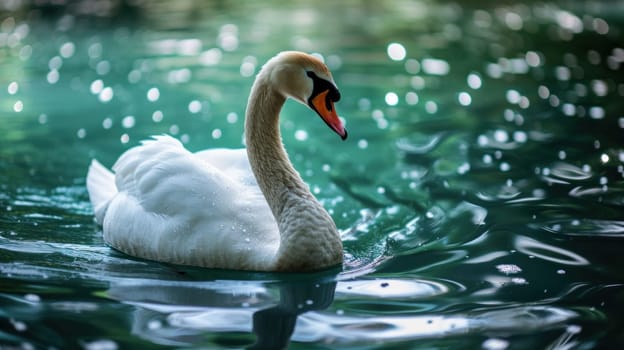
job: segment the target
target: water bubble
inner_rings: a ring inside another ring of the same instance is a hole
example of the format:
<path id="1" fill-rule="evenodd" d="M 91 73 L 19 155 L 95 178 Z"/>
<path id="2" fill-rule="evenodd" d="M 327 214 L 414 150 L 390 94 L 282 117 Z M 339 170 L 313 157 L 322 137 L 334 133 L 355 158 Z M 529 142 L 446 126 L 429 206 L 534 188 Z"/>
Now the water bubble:
<path id="1" fill-rule="evenodd" d="M 472 73 L 468 75 L 467 79 L 467 83 L 469 87 L 473 89 L 477 89 L 481 88 L 482 84 L 482 82 L 481 78 L 478 74 L 474 73 Z"/>
<path id="2" fill-rule="evenodd" d="M 101 57 L 103 49 L 102 44 L 98 42 L 95 43 L 89 46 L 88 51 L 88 56 L 92 59 L 96 59 L 100 57 Z"/>
<path id="3" fill-rule="evenodd" d="M 609 32 L 609 26 L 607 22 L 603 19 L 599 18 L 594 18 L 592 22 L 592 26 L 593 28 L 598 34 L 605 35 Z"/>
<path id="4" fill-rule="evenodd" d="M 567 103 L 566 103 L 562 105 L 562 112 L 567 116 L 574 116 L 576 113 L 576 108 L 573 104 Z"/>
<path id="5" fill-rule="evenodd" d="M 494 138 L 497 142 L 504 143 L 508 141 L 509 140 L 509 136 L 506 130 L 496 130 L 494 133 Z"/>
<path id="6" fill-rule="evenodd" d="M 201 102 L 197 100 L 194 100 L 189 103 L 188 108 L 189 112 L 195 114 L 200 112 L 202 108 Z"/>
<path id="7" fill-rule="evenodd" d="M 84 128 L 80 128 L 77 132 L 77 137 L 80 139 L 84 139 L 86 136 L 86 130 Z"/>
<path id="8" fill-rule="evenodd" d="M 537 52 L 533 51 L 528 51 L 525 55 L 525 60 L 528 65 L 532 67 L 537 67 L 541 65 L 541 58 L 539 54 Z"/>
<path id="9" fill-rule="evenodd" d="M 511 89 L 506 92 L 506 98 L 509 103 L 513 104 L 517 104 L 519 103 L 521 98 L 521 94 L 518 91 Z"/>
<path id="10" fill-rule="evenodd" d="M 46 78 L 49 84 L 56 84 L 60 78 L 60 75 L 58 71 L 56 70 L 52 70 L 47 74 Z"/>
<path id="11" fill-rule="evenodd" d="M 425 104 L 425 110 L 430 114 L 434 114 L 438 111 L 438 107 L 436 103 L 433 101 L 427 101 Z"/>
<path id="12" fill-rule="evenodd" d="M 69 58 L 73 56 L 75 52 L 75 45 L 71 42 L 67 42 L 62 45 L 61 46 L 59 50 L 60 55 L 64 58 Z"/>
<path id="13" fill-rule="evenodd" d="M 296 140 L 301 141 L 306 141 L 308 138 L 308 133 L 304 130 L 296 130 L 294 136 Z"/>
<path id="14" fill-rule="evenodd" d="M 591 82 L 591 86 L 594 93 L 598 96 L 602 97 L 607 95 L 608 91 L 608 86 L 606 82 L 602 80 L 592 80 Z"/>
<path id="15" fill-rule="evenodd" d="M 132 69 L 128 74 L 128 82 L 134 84 L 141 80 L 141 75 L 142 75 L 141 71 L 137 69 Z"/>
<path id="16" fill-rule="evenodd" d="M 173 135 L 177 135 L 179 133 L 180 129 L 178 125 L 174 124 L 172 124 L 169 128 L 169 133 L 171 133 Z"/>
<path id="17" fill-rule="evenodd" d="M 198 39 L 184 39 L 178 41 L 176 47 L 178 54 L 184 56 L 193 56 L 198 55 L 201 50 L 202 46 L 202 42 Z"/>
<path id="18" fill-rule="evenodd" d="M 239 43 L 238 34 L 238 29 L 236 25 L 232 24 L 227 24 L 222 26 L 219 34 L 217 40 L 218 45 L 225 51 L 229 52 L 234 51 L 238 48 Z"/>
<path id="19" fill-rule="evenodd" d="M 19 86 L 17 82 L 14 81 L 9 84 L 7 89 L 9 94 L 11 95 L 15 95 L 18 91 L 19 90 Z"/>
<path id="20" fill-rule="evenodd" d="M 509 346 L 509 341 L 503 339 L 495 338 L 491 338 L 486 340 L 482 343 L 482 348 L 486 350 L 504 350 L 508 348 Z"/>
<path id="21" fill-rule="evenodd" d="M 440 59 L 427 58 L 422 60 L 422 68 L 425 73 L 433 75 L 447 75 L 450 70 L 450 66 L 448 62 L 444 60 Z"/>
<path id="22" fill-rule="evenodd" d="M 125 144 L 129 142 L 130 138 L 128 134 L 123 134 L 122 136 L 121 134 L 120 140 L 122 144 Z"/>
<path id="23" fill-rule="evenodd" d="M 422 77 L 418 76 L 415 76 L 410 79 L 410 86 L 415 89 L 418 90 L 422 90 L 425 86 L 425 81 Z"/>
<path id="24" fill-rule="evenodd" d="M 600 161 L 604 164 L 608 163 L 610 159 L 609 155 L 608 155 L 604 153 L 600 155 Z"/>
<path id="25" fill-rule="evenodd" d="M 506 162 L 502 162 L 499 167 L 502 172 L 506 172 L 510 170 L 511 168 L 510 164 Z"/>
<path id="26" fill-rule="evenodd" d="M 523 131 L 514 131 L 513 136 L 514 141 L 519 143 L 523 143 L 527 141 L 528 137 L 527 133 Z"/>
<path id="27" fill-rule="evenodd" d="M 405 63 L 405 68 L 408 73 L 413 74 L 417 74 L 420 72 L 421 66 L 419 62 L 415 59 L 407 59 Z"/>
<path id="28" fill-rule="evenodd" d="M 135 121 L 136 123 L 135 117 L 131 115 L 128 115 L 122 119 L 122 127 L 126 129 L 129 129 L 135 126 Z"/>
<path id="29" fill-rule="evenodd" d="M 110 129 L 112 127 L 113 123 L 112 119 L 110 118 L 105 118 L 102 123 L 102 127 L 105 129 Z"/>
<path id="30" fill-rule="evenodd" d="M 419 99 L 418 94 L 415 92 L 411 91 L 406 93 L 405 100 L 408 105 L 415 105 L 418 103 Z"/>
<path id="31" fill-rule="evenodd" d="M 521 16 L 513 12 L 507 12 L 505 15 L 504 19 L 505 23 L 509 29 L 516 31 L 522 30 L 523 26 L 523 20 Z"/>
<path id="32" fill-rule="evenodd" d="M 15 102 L 13 106 L 13 110 L 18 113 L 23 111 L 23 106 L 24 108 L 23 102 L 20 100 L 19 100 Z"/>
<path id="33" fill-rule="evenodd" d="M 357 142 L 357 144 L 358 148 L 362 149 L 366 149 L 368 146 L 368 141 L 364 139 L 362 139 Z"/>
<path id="34" fill-rule="evenodd" d="M 163 112 L 159 110 L 155 110 L 152 115 L 152 120 L 157 123 L 158 123 L 162 121 L 164 117 Z"/>
<path id="35" fill-rule="evenodd" d="M 459 92 L 458 99 L 459 103 L 463 106 L 468 106 L 471 104 L 472 100 L 472 99 L 469 93 L 465 92 L 461 92 L 460 94 Z"/>
<path id="36" fill-rule="evenodd" d="M 211 133 L 211 137 L 214 139 L 220 139 L 222 136 L 222 131 L 220 129 L 216 128 Z"/>
<path id="37" fill-rule="evenodd" d="M 605 112 L 604 108 L 596 106 L 595 107 L 591 107 L 589 111 L 589 114 L 592 119 L 603 119 L 605 116 Z"/>
<path id="38" fill-rule="evenodd" d="M 548 87 L 541 85 L 538 88 L 538 93 L 539 97 L 543 99 L 547 99 L 550 95 L 550 91 L 549 91 Z"/>
<path id="39" fill-rule="evenodd" d="M 149 89 L 147 93 L 147 97 L 148 101 L 153 102 L 157 101 L 159 99 L 160 95 L 159 89 L 155 87 L 153 87 Z"/>
<path id="40" fill-rule="evenodd" d="M 106 87 L 102 89 L 98 96 L 100 101 L 105 103 L 110 101 L 114 97 L 114 93 L 112 88 L 110 87 Z"/>
<path id="41" fill-rule="evenodd" d="M 40 114 L 38 118 L 39 123 L 42 124 L 46 124 L 48 120 L 48 118 L 47 114 Z"/>
<path id="42" fill-rule="evenodd" d="M 98 94 L 103 90 L 104 86 L 104 84 L 102 80 L 98 79 L 92 82 L 90 86 L 90 92 L 93 94 Z"/>
<path id="43" fill-rule="evenodd" d="M 555 75 L 558 80 L 562 81 L 566 81 L 570 80 L 571 76 L 571 72 L 569 68 L 564 66 L 559 66 L 555 68 Z"/>
<path id="44" fill-rule="evenodd" d="M 228 123 L 233 124 L 237 122 L 238 118 L 238 114 L 234 112 L 231 112 L 227 114 L 226 119 Z"/>
<path id="45" fill-rule="evenodd" d="M 394 60 L 395 61 L 400 61 L 406 58 L 406 51 L 405 47 L 401 44 L 397 43 L 392 43 L 388 45 L 387 49 L 387 53 L 390 59 Z"/>
<path id="46" fill-rule="evenodd" d="M 217 48 L 213 48 L 202 53 L 199 58 L 199 61 L 202 65 L 211 66 L 217 65 L 221 60 L 222 56 L 222 52 L 221 50 Z"/>
<path id="47" fill-rule="evenodd" d="M 387 92 L 385 96 L 385 101 L 387 105 L 392 106 L 396 106 L 398 103 L 399 99 L 397 94 L 393 92 Z"/>
<path id="48" fill-rule="evenodd" d="M 99 62 L 98 62 L 96 66 L 96 73 L 99 75 L 105 75 L 109 73 L 111 68 L 110 62 L 104 60 Z"/>

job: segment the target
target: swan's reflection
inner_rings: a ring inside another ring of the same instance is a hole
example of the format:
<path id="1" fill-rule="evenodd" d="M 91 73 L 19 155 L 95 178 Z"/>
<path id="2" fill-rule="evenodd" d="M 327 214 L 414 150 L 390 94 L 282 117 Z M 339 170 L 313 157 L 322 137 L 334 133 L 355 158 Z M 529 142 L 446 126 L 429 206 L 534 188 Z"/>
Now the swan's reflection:
<path id="1" fill-rule="evenodd" d="M 147 280 L 124 281 L 113 285 L 108 291 L 108 296 L 124 303 L 136 306 L 132 321 L 132 333 L 153 343 L 172 346 L 197 345 L 208 342 L 220 345 L 241 346 L 248 344 L 250 349 L 281 349 L 286 348 L 294 331 L 298 316 L 309 311 L 326 309 L 333 302 L 336 285 L 336 281 L 324 279 L 323 281 L 291 281 L 276 283 L 249 281 L 226 281 L 192 282 Z M 233 338 L 225 336 L 225 332 L 255 333 L 255 339 L 242 335 L 236 337 L 237 344 L 232 344 Z"/>

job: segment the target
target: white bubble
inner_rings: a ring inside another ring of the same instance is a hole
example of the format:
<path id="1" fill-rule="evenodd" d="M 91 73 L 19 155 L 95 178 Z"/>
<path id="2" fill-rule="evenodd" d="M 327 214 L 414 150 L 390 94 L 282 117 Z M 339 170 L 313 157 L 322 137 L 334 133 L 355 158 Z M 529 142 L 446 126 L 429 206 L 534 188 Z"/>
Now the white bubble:
<path id="1" fill-rule="evenodd" d="M 468 75 L 467 79 L 467 83 L 470 88 L 474 89 L 478 89 L 482 86 L 482 82 L 481 78 L 478 74 L 474 73 L 472 73 Z"/>
<path id="2" fill-rule="evenodd" d="M 362 140 L 359 140 L 357 144 L 358 146 L 358 148 L 362 149 L 366 149 L 368 146 L 368 142 L 364 139 L 360 139 Z"/>
<path id="3" fill-rule="evenodd" d="M 385 101 L 387 105 L 392 106 L 396 106 L 398 103 L 399 99 L 397 94 L 393 92 L 387 92 L 385 96 Z"/>
<path id="4" fill-rule="evenodd" d="M 469 93 L 465 92 L 461 92 L 460 94 L 459 92 L 458 99 L 459 103 L 463 106 L 468 106 L 471 104 L 472 100 L 471 96 Z"/>
<path id="5" fill-rule="evenodd" d="M 98 94 L 103 90 L 104 86 L 104 84 L 102 80 L 98 79 L 94 81 L 93 81 L 90 86 L 90 90 L 92 94 Z"/>
<path id="6" fill-rule="evenodd" d="M 528 51 L 525 55 L 525 60 L 528 65 L 532 67 L 537 67 L 541 65 L 541 58 L 539 54 L 537 52 L 533 51 Z"/>
<path id="7" fill-rule="evenodd" d="M 189 112 L 195 114 L 200 112 L 202 108 L 201 102 L 197 100 L 194 100 L 189 103 L 188 108 Z"/>
<path id="8" fill-rule="evenodd" d="M 550 95 L 550 91 L 547 86 L 541 85 L 538 88 L 538 95 L 543 99 L 547 99 Z"/>
<path id="9" fill-rule="evenodd" d="M 497 142 L 504 143 L 508 141 L 509 140 L 509 136 L 506 130 L 496 130 L 494 133 L 494 138 Z"/>
<path id="10" fill-rule="evenodd" d="M 509 103 L 513 104 L 517 104 L 520 102 L 521 96 L 519 92 L 515 90 L 511 89 L 506 92 L 506 98 Z"/>
<path id="11" fill-rule="evenodd" d="M 211 135 L 213 139 L 217 139 L 221 138 L 222 134 L 222 132 L 221 130 L 217 128 L 212 131 Z"/>
<path id="12" fill-rule="evenodd" d="M 86 130 L 84 128 L 80 128 L 77 132 L 77 137 L 80 139 L 82 139 L 86 137 Z"/>
<path id="13" fill-rule="evenodd" d="M 406 51 L 405 47 L 401 44 L 397 43 L 392 43 L 388 45 L 387 49 L 387 53 L 390 59 L 394 60 L 395 61 L 400 61 L 406 58 Z"/>
<path id="14" fill-rule="evenodd" d="M 102 89 L 98 96 L 100 101 L 105 103 L 110 101 L 114 97 L 114 93 L 112 88 L 110 87 L 106 87 Z"/>
<path id="15" fill-rule="evenodd" d="M 53 56 L 48 63 L 48 66 L 50 70 L 59 70 L 62 66 L 62 62 L 63 64 L 62 58 L 58 56 Z"/>
<path id="16" fill-rule="evenodd" d="M 154 87 L 152 88 L 150 88 L 147 93 L 147 98 L 150 102 L 154 102 L 158 100 L 160 96 L 160 93 L 158 88 Z"/>
<path id="17" fill-rule="evenodd" d="M 129 142 L 130 138 L 128 134 L 125 134 L 121 135 L 120 139 L 121 143 L 125 144 Z"/>
<path id="18" fill-rule="evenodd" d="M 19 100 L 14 103 L 13 110 L 18 113 L 23 111 L 23 106 L 24 108 L 23 102 L 20 100 Z"/>
<path id="19" fill-rule="evenodd" d="M 199 58 L 199 62 L 203 65 L 210 66 L 217 65 L 221 60 L 222 56 L 222 52 L 221 50 L 217 48 L 213 48 L 202 53 Z"/>
<path id="20" fill-rule="evenodd" d="M 52 70 L 47 74 L 46 78 L 49 84 L 56 84 L 59 80 L 60 79 L 60 75 L 58 71 L 56 70 Z"/>
<path id="21" fill-rule="evenodd" d="M 415 105 L 418 103 L 419 99 L 419 98 L 418 94 L 412 91 L 411 91 L 407 93 L 406 94 L 405 99 L 407 104 L 410 105 Z"/>
<path id="22" fill-rule="evenodd" d="M 421 67 L 419 62 L 415 59 L 407 59 L 405 63 L 405 68 L 408 73 L 413 74 L 418 74 L 420 71 Z"/>
<path id="23" fill-rule="evenodd" d="M 112 127 L 113 123 L 112 119 L 110 118 L 105 118 L 102 123 L 102 127 L 105 129 L 110 129 Z"/>
<path id="24" fill-rule="evenodd" d="M 427 101 L 425 104 L 425 110 L 430 114 L 434 114 L 438 111 L 438 107 L 436 103 L 433 101 Z"/>
<path id="25" fill-rule="evenodd" d="M 18 92 L 19 88 L 19 86 L 17 82 L 14 81 L 9 84 L 7 89 L 9 94 L 12 95 L 16 94 Z"/>
<path id="26" fill-rule="evenodd" d="M 105 75 L 109 73 L 111 68 L 110 62 L 104 60 L 99 62 L 98 62 L 96 66 L 96 71 L 98 75 Z"/>
<path id="27" fill-rule="evenodd" d="M 227 122 L 231 124 L 237 123 L 238 117 L 237 113 L 233 112 L 230 112 L 226 117 Z"/>
<path id="28" fill-rule="evenodd" d="M 592 119 L 603 119 L 605 116 L 605 112 L 604 108 L 598 106 L 594 106 L 589 109 L 589 114 Z"/>
<path id="29" fill-rule="evenodd" d="M 444 60 L 440 59 L 427 58 L 422 60 L 422 68 L 424 72 L 433 75 L 444 75 L 448 74 L 450 70 L 450 66 L 448 62 Z"/>
<path id="30" fill-rule="evenodd" d="M 66 42 L 61 46 L 59 51 L 60 55 L 64 58 L 69 58 L 73 56 L 75 52 L 75 45 L 71 42 Z"/>
<path id="31" fill-rule="evenodd" d="M 301 141 L 306 141 L 308 138 L 308 133 L 304 130 L 296 130 L 294 135 L 296 140 Z"/>
<path id="32" fill-rule="evenodd" d="M 157 123 L 161 122 L 163 120 L 164 116 L 162 111 L 158 110 L 154 112 L 153 112 L 152 116 L 152 120 Z"/>
<path id="33" fill-rule="evenodd" d="M 122 120 L 122 127 L 126 129 L 128 129 L 134 127 L 136 121 L 134 116 L 129 115 L 129 116 L 124 117 Z"/>

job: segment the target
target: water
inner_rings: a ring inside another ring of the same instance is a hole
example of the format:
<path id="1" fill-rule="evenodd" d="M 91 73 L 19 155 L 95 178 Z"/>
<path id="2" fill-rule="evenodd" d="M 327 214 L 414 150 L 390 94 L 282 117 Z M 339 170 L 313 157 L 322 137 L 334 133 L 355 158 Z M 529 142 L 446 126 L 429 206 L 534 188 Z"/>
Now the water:
<path id="1" fill-rule="evenodd" d="M 68 5 L 31 5 L 11 0 L 0 4 L 0 277 L 0 347 L 32 349 L 219 348 L 259 348 L 356 349 L 610 349 L 623 347 L 624 277 L 618 265 L 624 233 L 624 108 L 623 6 L 618 3 L 556 1 L 509 5 L 495 3 L 430 1 L 264 4 L 184 2 L 128 3 L 78 1 Z M 295 166 L 333 216 L 342 233 L 347 257 L 343 270 L 306 275 L 259 274 L 171 266 L 127 257 L 106 246 L 94 221 L 83 179 L 91 157 L 110 165 L 120 153 L 152 134 L 169 133 L 181 139 L 192 151 L 210 147 L 240 147 L 245 104 L 253 77 L 264 61 L 283 48 L 321 53 L 331 69 L 344 97 L 336 107 L 347 122 L 350 138 L 343 143 L 302 105 L 287 103 L 282 122 L 284 141 Z"/>

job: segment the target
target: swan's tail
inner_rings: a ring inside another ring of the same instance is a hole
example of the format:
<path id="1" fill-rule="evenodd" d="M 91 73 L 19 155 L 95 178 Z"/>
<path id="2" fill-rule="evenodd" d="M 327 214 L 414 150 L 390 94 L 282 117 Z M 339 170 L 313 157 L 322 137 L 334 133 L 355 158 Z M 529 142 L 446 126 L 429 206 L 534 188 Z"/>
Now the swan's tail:
<path id="1" fill-rule="evenodd" d="M 88 192 L 94 211 L 97 223 L 102 225 L 104 217 L 110 201 L 117 192 L 114 174 L 106 168 L 94 158 L 91 163 L 88 172 L 86 182 Z"/>

